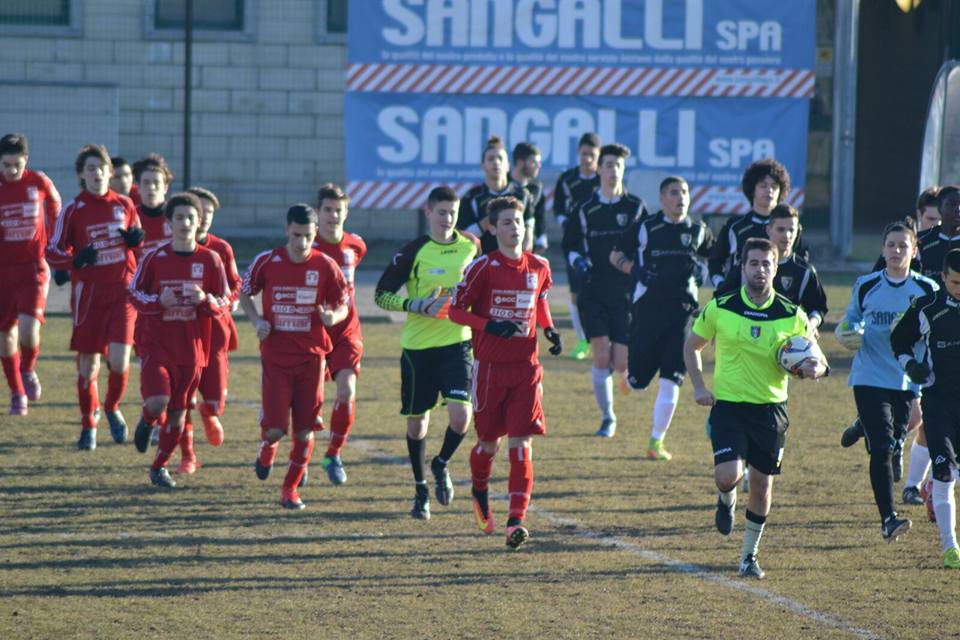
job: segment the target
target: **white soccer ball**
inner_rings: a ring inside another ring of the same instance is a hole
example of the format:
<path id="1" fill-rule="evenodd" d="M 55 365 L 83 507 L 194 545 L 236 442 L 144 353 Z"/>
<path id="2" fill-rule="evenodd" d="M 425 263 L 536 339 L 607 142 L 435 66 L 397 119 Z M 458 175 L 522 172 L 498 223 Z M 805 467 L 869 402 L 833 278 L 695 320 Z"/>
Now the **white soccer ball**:
<path id="1" fill-rule="evenodd" d="M 840 344 L 849 350 L 854 351 L 858 350 L 862 344 L 864 329 L 862 325 L 857 323 L 852 324 L 847 321 L 843 321 L 836 326 L 835 335 Z"/>
<path id="2" fill-rule="evenodd" d="M 797 374 L 801 365 L 808 359 L 812 358 L 816 359 L 820 357 L 820 351 L 816 343 L 804 336 L 792 336 L 784 341 L 779 348 L 777 352 L 777 360 L 779 365 L 786 371 L 791 374 Z"/>

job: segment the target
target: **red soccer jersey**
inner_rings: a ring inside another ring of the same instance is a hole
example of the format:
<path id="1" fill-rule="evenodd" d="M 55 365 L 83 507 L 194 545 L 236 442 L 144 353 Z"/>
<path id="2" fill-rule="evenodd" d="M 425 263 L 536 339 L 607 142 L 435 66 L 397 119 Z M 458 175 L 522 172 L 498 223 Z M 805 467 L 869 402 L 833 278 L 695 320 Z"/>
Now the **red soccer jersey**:
<path id="1" fill-rule="evenodd" d="M 527 251 L 518 259 L 507 258 L 498 250 L 476 259 L 465 271 L 463 280 L 457 286 L 450 312 L 450 319 L 461 324 L 467 324 L 474 328 L 472 341 L 475 357 L 480 362 L 508 363 L 537 362 L 538 350 L 536 327 L 538 321 L 544 326 L 551 323 L 546 305 L 546 294 L 553 284 L 548 261 Z M 501 338 L 487 333 L 482 329 L 487 320 L 507 320 L 517 323 L 522 329 L 510 338 Z"/>
<path id="2" fill-rule="evenodd" d="M 261 343 L 261 357 L 281 365 L 294 365 L 302 362 L 305 354 L 326 355 L 332 348 L 331 340 L 320 319 L 318 304 L 333 308 L 349 302 L 349 291 L 341 271 L 333 260 L 317 250 L 312 250 L 305 262 L 295 263 L 290 260 L 286 247 L 280 247 L 257 256 L 245 275 L 241 290 L 245 295 L 252 296 L 262 292 L 262 317 L 271 323 L 271 333 Z"/>
<path id="3" fill-rule="evenodd" d="M 31 263 L 42 264 L 48 239 L 48 230 L 52 230 L 61 209 L 61 198 L 52 182 L 44 173 L 26 169 L 18 182 L 7 182 L 0 176 L 0 259 L 0 267 L 8 265 Z"/>
<path id="4" fill-rule="evenodd" d="M 347 318 L 343 321 L 327 329 L 334 344 L 345 338 L 350 339 L 361 339 L 361 332 L 359 318 L 355 305 L 355 270 L 367 252 L 367 247 L 360 236 L 346 231 L 339 244 L 331 244 L 319 237 L 315 240 L 314 247 L 335 261 L 339 266 L 347 285 L 349 293 L 349 310 Z"/>
<path id="5" fill-rule="evenodd" d="M 133 249 L 127 247 L 118 230 L 139 226 L 139 220 L 135 209 L 129 198 L 109 190 L 105 196 L 97 196 L 83 191 L 65 207 L 56 224 L 53 235 L 47 249 L 47 260 L 54 269 L 71 270 L 72 281 L 105 284 L 129 285 L 136 267 L 136 256 Z M 72 265 L 75 253 L 92 244 L 98 251 L 96 263 L 77 270 Z"/>
<path id="6" fill-rule="evenodd" d="M 210 353 L 216 353 L 221 350 L 233 351 L 238 348 L 238 337 L 231 311 L 240 291 L 242 280 L 238 272 L 233 250 L 230 244 L 221 238 L 208 233 L 202 246 L 216 253 L 220 258 L 224 266 L 229 290 L 228 297 L 231 307 L 224 313 L 218 316 L 213 325 L 210 348 Z"/>
<path id="7" fill-rule="evenodd" d="M 142 204 L 137 205 L 138 216 L 144 232 L 144 240 L 141 251 L 144 254 L 172 240 L 172 230 L 168 221 L 163 214 L 163 207 L 156 209 L 149 209 Z"/>
<path id="8" fill-rule="evenodd" d="M 129 288 L 131 302 L 138 311 L 137 349 L 140 354 L 149 354 L 168 364 L 206 366 L 211 327 L 211 318 L 229 310 L 229 290 L 223 265 L 218 255 L 208 249 L 198 246 L 193 253 L 185 255 L 175 252 L 171 243 L 166 243 L 144 257 L 137 269 L 135 277 Z M 189 297 L 194 284 L 210 295 L 196 306 Z M 173 306 L 165 307 L 160 302 L 161 293 L 168 288 L 175 293 L 177 300 Z"/>

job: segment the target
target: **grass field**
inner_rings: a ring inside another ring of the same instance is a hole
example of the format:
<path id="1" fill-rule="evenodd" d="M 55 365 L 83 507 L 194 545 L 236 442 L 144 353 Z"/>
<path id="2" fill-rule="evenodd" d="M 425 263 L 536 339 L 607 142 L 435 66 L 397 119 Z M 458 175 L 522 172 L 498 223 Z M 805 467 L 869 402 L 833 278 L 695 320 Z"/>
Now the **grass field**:
<path id="1" fill-rule="evenodd" d="M 676 456 L 668 464 L 644 461 L 653 395 L 617 396 L 620 430 L 613 441 L 592 437 L 598 421 L 590 386 L 589 365 L 545 356 L 545 399 L 549 436 L 535 441 L 535 480 L 530 543 L 518 552 L 507 552 L 501 533 L 507 504 L 497 500 L 498 535 L 487 537 L 475 532 L 468 498 L 467 440 L 451 464 L 459 495 L 447 509 L 433 502 L 434 519 L 422 523 L 407 516 L 413 492 L 398 406 L 398 326 L 374 323 L 365 328 L 366 355 L 359 390 L 358 420 L 343 456 L 350 479 L 344 487 L 331 487 L 318 465 L 302 495 L 309 508 L 295 514 L 277 506 L 287 444 L 269 481 L 257 481 L 252 466 L 258 434 L 259 371 L 252 331 L 241 322 L 241 350 L 232 361 L 231 400 L 225 415 L 227 442 L 216 450 L 197 438 L 202 468 L 170 492 L 157 491 L 147 479 L 148 456 L 112 443 L 103 419 L 96 452 L 78 452 L 74 360 L 67 348 L 68 320 L 54 317 L 46 326 L 40 366 L 45 398 L 24 418 L 0 418 L 0 638 L 414 638 L 607 638 L 834 637 L 957 638 L 957 574 L 941 569 L 937 532 L 919 507 L 902 507 L 915 527 L 899 544 L 882 544 L 863 448 L 840 449 L 839 433 L 854 412 L 845 381 L 850 359 L 829 335 L 822 340 L 835 365 L 835 376 L 821 383 L 794 383 L 784 473 L 774 486 L 774 504 L 759 554 L 768 579 L 746 583 L 736 575 L 743 525 L 742 499 L 733 534 L 725 539 L 713 529 L 714 488 L 709 444 L 704 433 L 705 411 L 695 405 L 687 385 L 667 443 Z M 136 368 L 123 409 L 132 427 L 139 413 Z M 504 494 L 508 464 L 502 455 L 494 470 L 491 491 Z M 437 413 L 430 437 L 429 456 L 437 450 L 445 422 Z M 842 310 L 849 289 L 830 287 L 831 306 Z"/>

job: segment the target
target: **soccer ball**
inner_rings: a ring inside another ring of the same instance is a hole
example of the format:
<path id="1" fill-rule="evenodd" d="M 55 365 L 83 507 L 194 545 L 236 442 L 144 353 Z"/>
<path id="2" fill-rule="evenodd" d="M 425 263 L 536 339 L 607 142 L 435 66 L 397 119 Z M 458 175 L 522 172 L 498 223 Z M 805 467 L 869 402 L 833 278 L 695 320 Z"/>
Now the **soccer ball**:
<path id="1" fill-rule="evenodd" d="M 804 361 L 810 358 L 819 358 L 820 351 L 816 344 L 811 340 L 804 336 L 792 336 L 784 341 L 779 348 L 777 352 L 777 360 L 779 365 L 786 371 L 791 374 L 796 374 Z"/>
<path id="2" fill-rule="evenodd" d="M 862 324 L 854 323 L 852 324 L 847 321 L 843 321 L 837 325 L 835 332 L 836 337 L 839 343 L 846 348 L 852 351 L 858 350 L 862 344 L 864 329 Z"/>

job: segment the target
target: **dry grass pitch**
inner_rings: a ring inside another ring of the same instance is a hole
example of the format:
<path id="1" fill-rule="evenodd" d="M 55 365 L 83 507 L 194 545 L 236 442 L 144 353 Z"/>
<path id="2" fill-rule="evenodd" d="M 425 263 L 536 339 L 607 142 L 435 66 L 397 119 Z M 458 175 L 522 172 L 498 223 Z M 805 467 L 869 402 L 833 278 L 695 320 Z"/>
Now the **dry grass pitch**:
<path id="1" fill-rule="evenodd" d="M 247 324 L 241 322 L 242 348 L 232 361 L 231 400 L 225 413 L 226 443 L 215 450 L 197 437 L 202 468 L 169 493 L 152 488 L 146 475 L 150 457 L 111 442 L 103 419 L 96 452 L 78 452 L 74 358 L 66 349 L 69 320 L 54 317 L 47 324 L 40 366 L 45 395 L 26 418 L 0 418 L 0 638 L 240 638 L 255 637 L 438 638 L 853 637 L 930 638 L 957 637 L 957 575 L 941 568 L 937 531 L 919 507 L 901 507 L 915 527 L 899 544 L 882 544 L 863 448 L 840 449 L 838 435 L 855 411 L 845 379 L 850 359 L 829 335 L 822 340 L 836 367 L 833 379 L 793 384 L 784 475 L 774 483 L 774 504 L 759 556 L 768 578 L 761 582 L 743 582 L 736 575 L 743 525 L 742 499 L 733 534 L 727 539 L 713 530 L 714 487 L 704 411 L 695 405 L 687 385 L 667 443 L 675 458 L 664 464 L 644 460 L 653 394 L 616 397 L 620 431 L 612 441 L 591 436 L 598 423 L 586 364 L 544 356 L 548 437 L 535 441 L 534 507 L 528 520 L 533 540 L 519 552 L 508 552 L 501 534 L 506 502 L 496 501 L 499 535 L 486 537 L 475 531 L 468 496 L 467 440 L 451 464 L 459 495 L 449 508 L 433 503 L 433 519 L 422 523 L 407 516 L 413 494 L 399 410 L 398 326 L 372 323 L 364 327 L 367 354 L 359 387 L 358 421 L 343 456 L 350 482 L 333 488 L 317 464 L 302 495 L 309 508 L 293 514 L 277 505 L 286 443 L 270 480 L 261 483 L 253 473 L 259 394 L 255 340 Z M 139 413 L 136 368 L 123 409 L 132 429 Z M 493 473 L 492 492 L 505 492 L 508 465 L 502 454 Z M 442 411 L 434 415 L 428 452 L 435 453 L 446 421 Z M 841 310 L 848 294 L 846 286 L 829 289 L 833 309 Z"/>

